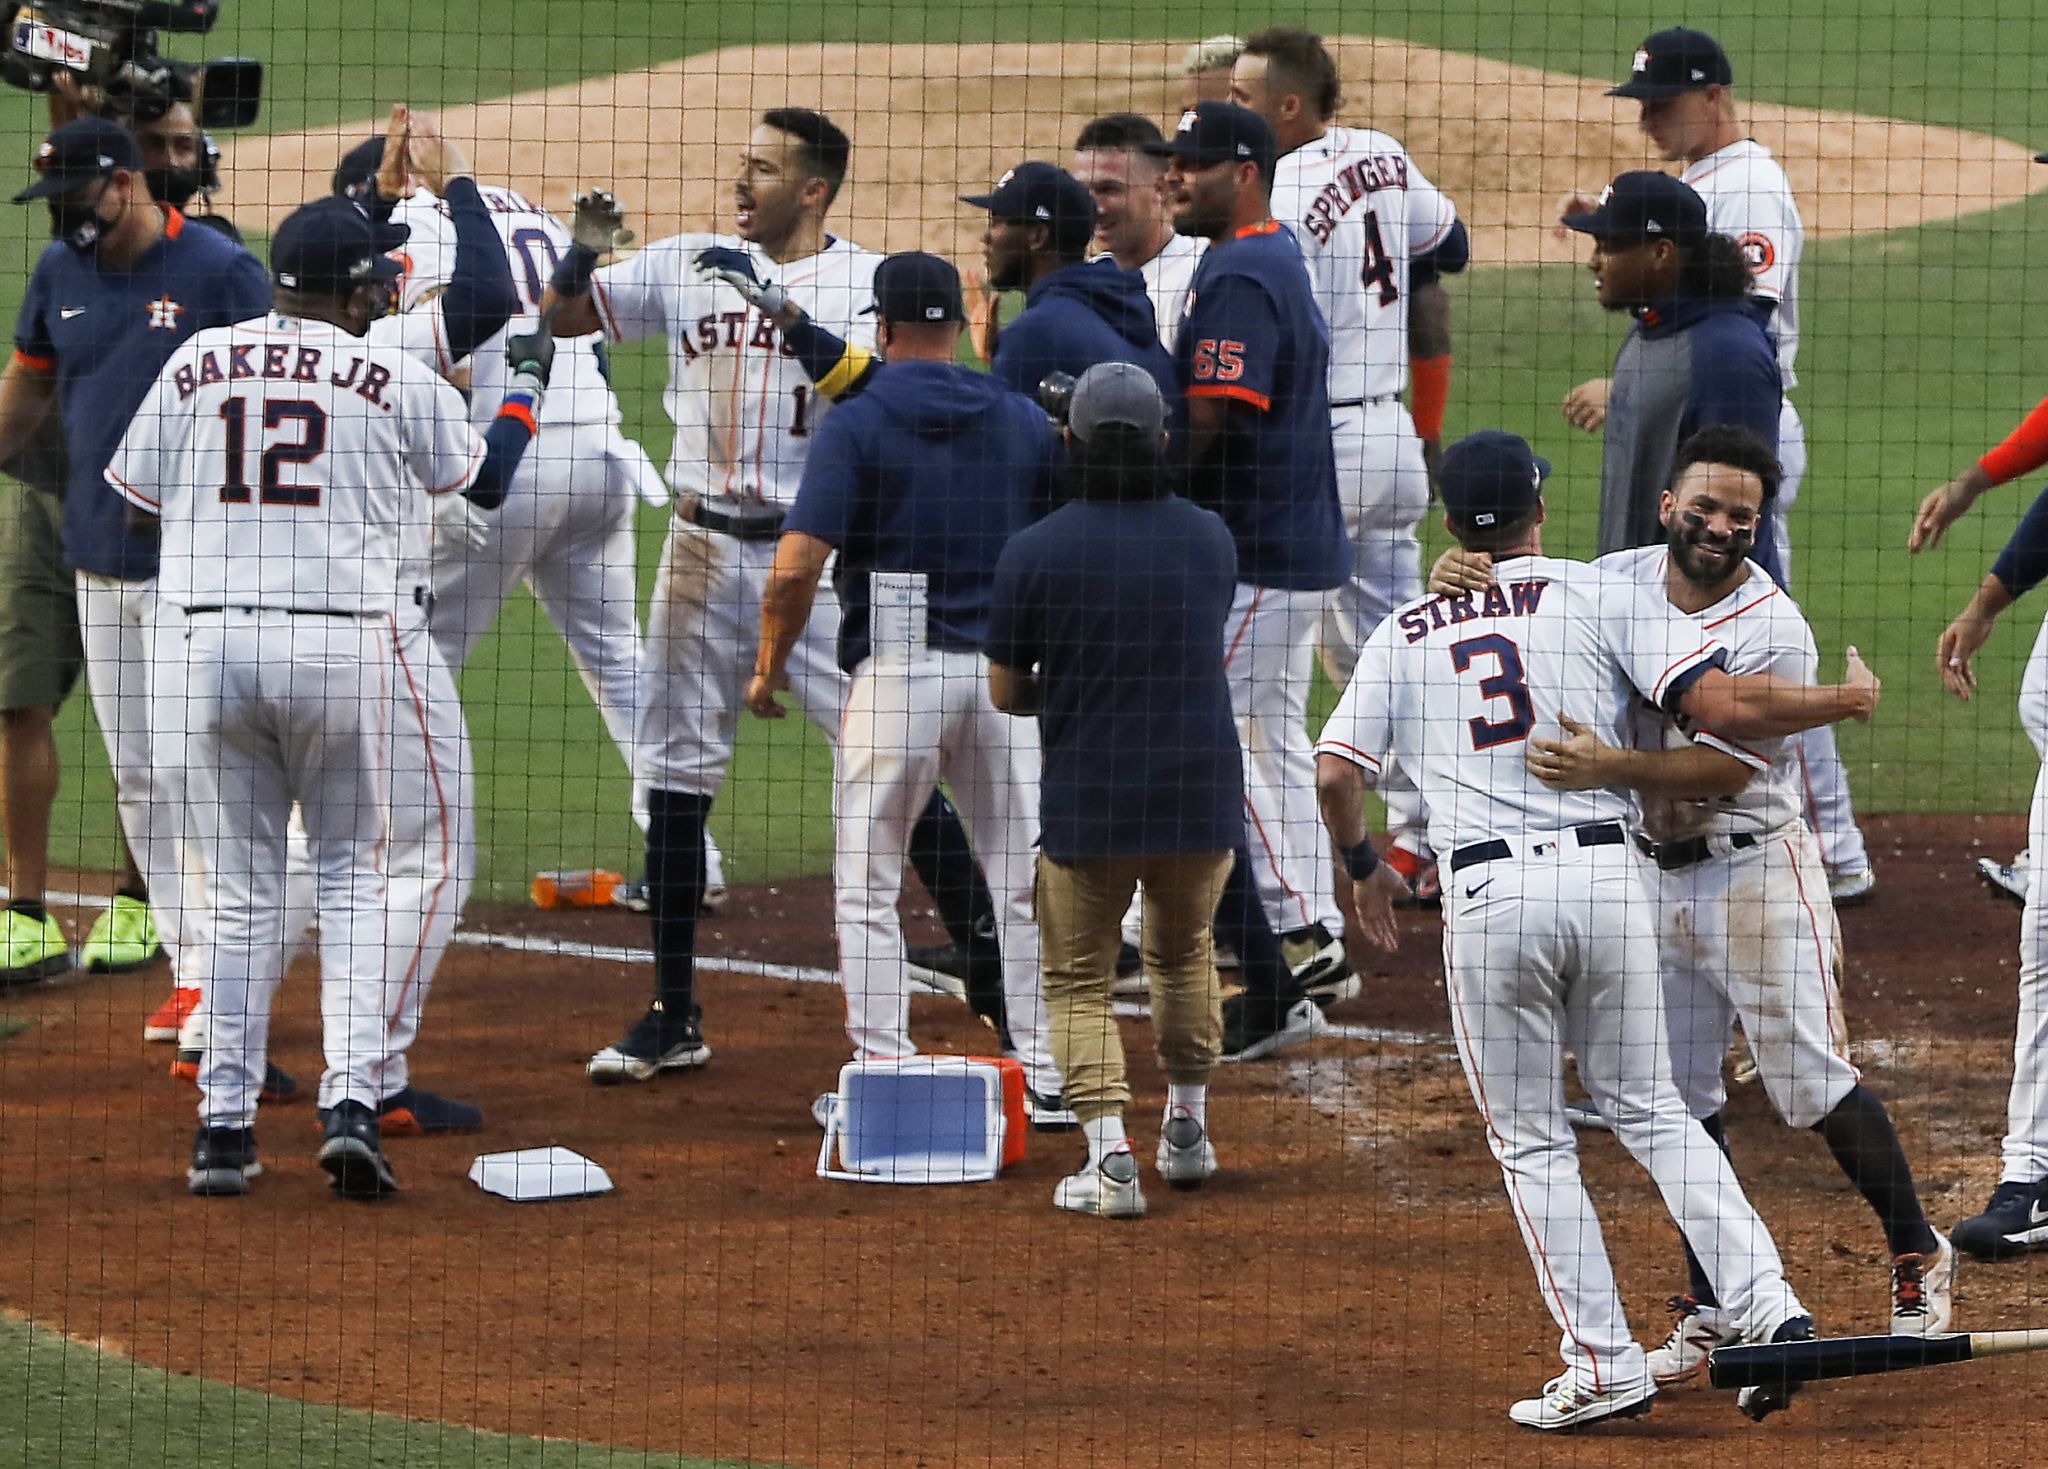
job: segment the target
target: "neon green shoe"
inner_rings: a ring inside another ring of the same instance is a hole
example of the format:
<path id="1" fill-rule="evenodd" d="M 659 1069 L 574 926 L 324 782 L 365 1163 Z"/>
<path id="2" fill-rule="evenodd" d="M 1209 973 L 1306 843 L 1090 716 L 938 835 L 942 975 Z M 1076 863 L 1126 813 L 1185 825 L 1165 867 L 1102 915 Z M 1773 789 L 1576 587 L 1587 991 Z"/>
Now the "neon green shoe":
<path id="1" fill-rule="evenodd" d="M 116 894 L 109 908 L 94 922 L 84 946 L 89 972 L 119 974 L 142 969 L 155 962 L 163 953 L 152 911 L 146 902 Z"/>
<path id="2" fill-rule="evenodd" d="M 48 979 L 69 971 L 74 964 L 65 935 L 55 919 L 47 916 L 39 920 L 30 915 L 10 908 L 0 912 L 0 988 L 20 986 Z"/>

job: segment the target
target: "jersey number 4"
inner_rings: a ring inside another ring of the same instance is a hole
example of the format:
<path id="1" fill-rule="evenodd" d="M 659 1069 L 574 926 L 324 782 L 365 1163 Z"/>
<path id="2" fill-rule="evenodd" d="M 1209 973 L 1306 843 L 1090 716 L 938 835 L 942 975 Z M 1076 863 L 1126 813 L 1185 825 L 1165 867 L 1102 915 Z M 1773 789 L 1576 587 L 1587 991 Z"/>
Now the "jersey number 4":
<path id="1" fill-rule="evenodd" d="M 289 467 L 310 464 L 326 450 L 327 416 L 320 404 L 304 400 L 265 400 L 262 409 L 263 428 L 268 432 L 295 425 L 294 439 L 280 438 L 261 451 L 259 477 L 261 503 L 309 507 L 321 504 L 321 486 L 288 483 L 284 476 Z M 223 503 L 249 503 L 252 491 L 247 477 L 248 401 L 235 396 L 223 402 L 219 411 L 224 424 L 226 468 L 218 496 Z"/>
<path id="2" fill-rule="evenodd" d="M 1369 290 L 1377 289 L 1379 305 L 1383 307 L 1393 305 L 1400 297 L 1395 278 L 1394 262 L 1386 250 L 1376 213 L 1368 211 L 1362 221 L 1365 240 L 1365 261 L 1361 274 L 1361 285 Z"/>
<path id="3" fill-rule="evenodd" d="M 1501 634 L 1489 634 L 1453 643 L 1448 649 L 1455 672 L 1467 673 L 1476 658 L 1489 657 L 1495 661 L 1498 671 L 1480 680 L 1479 692 L 1489 700 L 1505 700 L 1507 707 L 1505 719 L 1491 720 L 1475 716 L 1467 721 L 1475 752 L 1526 739 L 1536 723 L 1520 651 L 1515 643 Z"/>

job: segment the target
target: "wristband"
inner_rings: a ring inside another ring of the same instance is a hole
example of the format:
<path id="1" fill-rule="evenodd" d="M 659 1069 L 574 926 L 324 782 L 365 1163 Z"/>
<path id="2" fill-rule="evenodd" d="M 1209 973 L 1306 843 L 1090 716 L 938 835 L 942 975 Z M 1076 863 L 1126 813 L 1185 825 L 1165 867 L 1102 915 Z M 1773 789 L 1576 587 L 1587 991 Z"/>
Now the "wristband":
<path id="1" fill-rule="evenodd" d="M 1424 439 L 1433 441 L 1441 438 L 1452 376 L 1453 359 L 1449 354 L 1437 357 L 1410 360 L 1411 384 L 1411 415 L 1418 434 Z"/>
<path id="2" fill-rule="evenodd" d="M 1368 835 L 1354 846 L 1339 848 L 1339 854 L 1347 874 L 1353 881 L 1363 881 L 1369 879 L 1380 865 L 1380 859 Z"/>
<path id="3" fill-rule="evenodd" d="M 600 257 L 598 252 L 583 244 L 576 243 L 551 274 L 549 284 L 558 296 L 566 298 L 578 297 L 587 293 Z"/>

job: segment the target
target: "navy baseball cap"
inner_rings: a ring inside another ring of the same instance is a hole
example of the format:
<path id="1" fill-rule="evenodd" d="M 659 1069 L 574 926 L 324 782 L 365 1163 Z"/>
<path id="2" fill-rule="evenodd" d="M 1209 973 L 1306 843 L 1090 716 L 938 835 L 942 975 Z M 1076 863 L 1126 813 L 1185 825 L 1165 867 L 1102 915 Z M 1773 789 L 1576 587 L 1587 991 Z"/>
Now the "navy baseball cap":
<path id="1" fill-rule="evenodd" d="M 1505 431 L 1483 430 L 1458 441 L 1445 451 L 1439 466 L 1439 492 L 1449 519 L 1464 531 L 1482 531 L 1516 523 L 1530 513 L 1541 500 L 1541 487 L 1551 470 L 1551 464 L 1533 453 L 1526 440 Z"/>
<path id="2" fill-rule="evenodd" d="M 1005 172 L 988 194 L 961 196 L 962 202 L 987 210 L 994 219 L 1047 224 L 1055 243 L 1071 248 L 1083 247 L 1095 230 L 1096 206 L 1089 190 L 1064 169 L 1048 162 L 1028 161 Z"/>
<path id="3" fill-rule="evenodd" d="M 950 262 L 921 250 L 890 255 L 877 267 L 873 278 L 874 312 L 881 320 L 901 324 L 934 324 L 965 321 L 965 311 L 959 274 Z"/>
<path id="4" fill-rule="evenodd" d="M 1202 166 L 1229 160 L 1258 162 L 1263 170 L 1270 170 L 1277 155 L 1277 145 L 1271 127 L 1261 115 L 1245 107 L 1222 101 L 1202 101 L 1182 114 L 1174 135 L 1155 145 L 1147 145 L 1143 151 L 1161 157 L 1180 157 Z"/>
<path id="5" fill-rule="evenodd" d="M 1634 53 L 1630 80 L 1610 90 L 1607 95 L 1640 99 L 1664 98 L 1715 85 L 1733 85 L 1733 71 L 1725 51 L 1713 37 L 1696 30 L 1674 27 L 1649 36 Z"/>
<path id="6" fill-rule="evenodd" d="M 1073 387 L 1066 421 L 1076 438 L 1089 443 L 1104 427 L 1119 426 L 1132 428 L 1149 441 L 1155 441 L 1165 432 L 1166 410 L 1162 394 L 1154 378 L 1142 368 L 1127 362 L 1112 361 L 1095 364 L 1082 374 Z"/>
<path id="7" fill-rule="evenodd" d="M 103 118 L 87 117 L 69 122 L 51 132 L 34 154 L 32 164 L 39 177 L 13 197 L 16 204 L 59 195 L 120 169 L 140 172 L 143 166 L 138 143 L 129 129 Z"/>
<path id="8" fill-rule="evenodd" d="M 356 202 L 331 195 L 299 207 L 280 226 L 270 242 L 273 279 L 283 288 L 316 295 L 343 295 L 357 286 L 376 279 L 396 279 L 404 267 L 387 253 L 403 244 L 409 236 L 408 226 L 373 221 Z"/>
<path id="9" fill-rule="evenodd" d="M 1706 208 L 1700 194 L 1681 180 L 1661 172 L 1640 170 L 1621 174 L 1603 191 L 1596 208 L 1591 212 L 1566 215 L 1562 221 L 1567 227 L 1602 240 L 1652 241 L 1665 238 L 1687 246 L 1699 244 L 1709 232 Z"/>
<path id="10" fill-rule="evenodd" d="M 380 134 L 360 143 L 344 154 L 332 177 L 331 188 L 334 194 L 358 200 L 366 199 L 376 176 L 382 166 L 386 139 Z"/>

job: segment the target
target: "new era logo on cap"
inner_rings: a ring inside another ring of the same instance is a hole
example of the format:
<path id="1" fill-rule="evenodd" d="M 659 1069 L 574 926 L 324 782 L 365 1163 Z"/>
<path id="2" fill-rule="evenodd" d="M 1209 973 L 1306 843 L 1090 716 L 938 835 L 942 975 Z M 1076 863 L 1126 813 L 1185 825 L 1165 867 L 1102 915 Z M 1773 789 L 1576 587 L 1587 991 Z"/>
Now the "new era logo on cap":
<path id="1" fill-rule="evenodd" d="M 923 309 L 924 320 L 931 322 L 942 322 L 946 320 L 948 315 L 947 309 L 941 305 L 926 305 Z"/>

